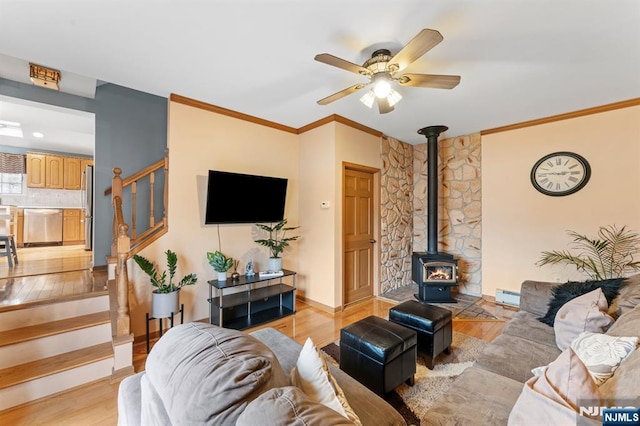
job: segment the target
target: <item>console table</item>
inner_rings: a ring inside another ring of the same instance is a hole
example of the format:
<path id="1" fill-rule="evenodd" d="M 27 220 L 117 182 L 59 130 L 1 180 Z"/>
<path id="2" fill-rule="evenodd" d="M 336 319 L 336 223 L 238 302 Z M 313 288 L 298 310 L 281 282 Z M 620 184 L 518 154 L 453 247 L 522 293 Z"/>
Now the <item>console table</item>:
<path id="1" fill-rule="evenodd" d="M 295 306 L 296 272 L 288 270 L 283 270 L 283 275 L 274 277 L 260 277 L 258 273 L 253 276 L 240 276 L 238 280 L 234 281 L 230 279 L 224 281 L 214 280 L 209 280 L 210 323 L 227 328 L 241 330 L 256 326 L 295 313 Z M 284 283 L 291 280 L 291 285 Z M 215 296 L 212 292 L 216 290 Z"/>

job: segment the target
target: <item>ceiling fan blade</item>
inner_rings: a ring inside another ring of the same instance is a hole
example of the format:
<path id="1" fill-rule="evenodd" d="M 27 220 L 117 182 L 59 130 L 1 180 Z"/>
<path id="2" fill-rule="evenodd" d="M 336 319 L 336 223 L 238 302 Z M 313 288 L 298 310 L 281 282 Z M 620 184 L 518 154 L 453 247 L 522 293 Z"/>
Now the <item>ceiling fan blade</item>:
<path id="1" fill-rule="evenodd" d="M 461 76 L 449 75 L 419 74 L 404 74 L 396 80 L 398 83 L 404 86 L 446 89 L 451 89 L 457 86 L 461 80 Z"/>
<path id="2" fill-rule="evenodd" d="M 315 60 L 326 64 L 352 72 L 358 74 L 368 76 L 372 74 L 371 71 L 361 66 L 351 62 L 342 59 L 327 53 L 323 53 L 315 56 Z"/>
<path id="3" fill-rule="evenodd" d="M 340 91 L 322 99 L 316 102 L 320 105 L 326 105 L 337 100 L 365 87 L 365 84 L 360 83 L 347 88 Z"/>
<path id="4" fill-rule="evenodd" d="M 376 98 L 377 103 L 380 114 L 383 114 L 388 113 L 394 110 L 394 107 L 389 105 L 388 100 L 385 98 Z"/>
<path id="5" fill-rule="evenodd" d="M 389 66 L 393 68 L 392 72 L 396 72 L 405 68 L 410 64 L 419 58 L 443 40 L 443 36 L 436 30 L 428 29 L 424 29 L 419 33 L 396 54 L 389 62 Z"/>

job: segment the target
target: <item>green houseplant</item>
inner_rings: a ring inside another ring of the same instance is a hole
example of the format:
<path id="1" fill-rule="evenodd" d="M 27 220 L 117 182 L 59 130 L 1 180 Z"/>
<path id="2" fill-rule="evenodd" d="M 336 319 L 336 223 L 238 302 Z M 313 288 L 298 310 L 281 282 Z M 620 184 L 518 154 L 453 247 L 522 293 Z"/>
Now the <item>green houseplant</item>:
<path id="1" fill-rule="evenodd" d="M 144 257 L 139 255 L 134 255 L 133 258 L 143 272 L 149 276 L 151 284 L 154 288 L 152 295 L 152 317 L 157 318 L 165 318 L 179 311 L 179 291 L 182 287 L 196 284 L 197 280 L 197 275 L 192 273 L 184 276 L 180 281 L 174 283 L 174 277 L 176 272 L 178 259 L 176 253 L 169 250 L 165 252 L 167 261 L 168 275 L 166 270 L 160 274 L 155 264 Z"/>
<path id="2" fill-rule="evenodd" d="M 207 252 L 207 259 L 209 263 L 214 269 L 218 274 L 218 281 L 222 281 L 226 280 L 227 276 L 227 271 L 232 267 L 233 263 L 233 258 L 227 257 L 219 251 L 213 252 Z"/>
<path id="3" fill-rule="evenodd" d="M 629 272 L 640 270 L 640 262 L 635 260 L 640 252 L 640 235 L 636 232 L 627 230 L 625 225 L 619 229 L 614 225 L 600 227 L 596 237 L 591 238 L 573 231 L 567 231 L 568 235 L 574 239 L 570 244 L 570 250 L 550 251 L 541 252 L 541 258 L 536 262 L 537 266 L 560 264 L 574 265 L 578 271 L 585 273 L 592 280 L 600 280 L 624 277 Z"/>
<path id="4" fill-rule="evenodd" d="M 287 231 L 292 231 L 300 227 L 286 227 L 287 221 L 286 218 L 273 225 L 257 224 L 256 225 L 259 229 L 268 232 L 268 238 L 255 240 L 255 242 L 268 248 L 271 255 L 269 259 L 269 271 L 278 271 L 282 269 L 282 259 L 279 257 L 286 247 L 288 247 L 290 242 L 297 240 L 300 236 L 286 236 Z"/>

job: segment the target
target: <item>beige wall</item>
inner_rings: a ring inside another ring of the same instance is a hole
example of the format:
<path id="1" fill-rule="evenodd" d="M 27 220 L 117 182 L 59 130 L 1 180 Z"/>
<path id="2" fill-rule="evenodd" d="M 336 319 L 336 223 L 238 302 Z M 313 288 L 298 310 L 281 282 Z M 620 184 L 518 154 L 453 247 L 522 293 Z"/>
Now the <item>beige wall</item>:
<path id="1" fill-rule="evenodd" d="M 599 227 L 607 225 L 627 226 L 640 231 L 640 107 L 636 106 L 527 128 L 482 136 L 482 294 L 494 296 L 497 288 L 519 291 L 521 282 L 526 279 L 560 281 L 585 278 L 569 267 L 536 267 L 535 263 L 543 250 L 566 249 L 570 241 L 565 231 L 570 230 L 595 236 Z M 591 165 L 592 175 L 588 185 L 577 193 L 562 197 L 550 197 L 537 192 L 530 183 L 530 172 L 534 163 L 546 154 L 557 151 L 572 151 L 584 156 Z"/>
<path id="2" fill-rule="evenodd" d="M 340 123 L 332 122 L 304 133 L 299 136 L 300 170 L 300 223 L 309 224 L 309 230 L 304 241 L 300 241 L 299 248 L 300 252 L 299 263 L 301 279 L 300 294 L 329 308 L 335 308 L 342 305 L 342 171 L 344 162 L 352 163 L 376 168 L 380 168 L 380 139 Z M 321 209 L 320 203 L 327 200 L 330 205 L 328 209 Z M 378 273 L 376 269 L 374 282 L 378 284 Z M 375 265 L 379 263 L 376 252 Z M 379 206 L 379 200 L 375 200 L 374 204 Z"/>
<path id="3" fill-rule="evenodd" d="M 336 265 L 334 250 L 336 244 L 335 225 L 336 220 L 335 216 L 336 206 L 334 195 L 335 181 L 334 167 L 335 149 L 335 123 L 331 123 L 304 133 L 299 136 L 299 162 L 300 202 L 299 215 L 300 223 L 305 224 L 305 238 L 298 242 L 299 254 L 299 269 L 298 294 L 329 307 L 334 307 L 334 280 Z M 320 204 L 324 201 L 329 201 L 329 208 L 323 209 Z"/>
<path id="4" fill-rule="evenodd" d="M 185 288 L 181 295 L 181 300 L 185 305 L 185 321 L 208 318 L 208 281 L 214 278 L 215 270 L 206 262 L 206 252 L 218 250 L 218 225 L 205 225 L 203 216 L 206 202 L 207 174 L 209 169 L 289 178 L 285 214 L 291 225 L 299 225 L 298 208 L 299 183 L 298 178 L 298 139 L 297 135 L 172 102 L 169 107 L 169 125 L 168 144 L 170 155 L 169 194 L 169 233 L 144 250 L 141 255 L 165 265 L 164 251 L 170 249 L 178 253 L 178 279 L 187 273 L 197 273 L 199 280 L 197 285 Z M 267 250 L 254 242 L 258 230 L 251 224 L 219 225 L 222 252 L 241 261 L 240 271 L 244 271 L 245 262 L 252 257 L 258 270 L 266 268 Z M 135 335 L 144 335 L 145 313 L 149 311 L 151 289 L 146 276 L 136 267 L 133 272 L 136 295 L 141 305 L 132 309 L 132 327 Z M 295 242 L 290 250 L 285 251 L 284 267 L 294 270 L 298 270 L 298 257 Z M 305 239 L 305 231 L 311 227 L 303 226 L 299 234 Z"/>

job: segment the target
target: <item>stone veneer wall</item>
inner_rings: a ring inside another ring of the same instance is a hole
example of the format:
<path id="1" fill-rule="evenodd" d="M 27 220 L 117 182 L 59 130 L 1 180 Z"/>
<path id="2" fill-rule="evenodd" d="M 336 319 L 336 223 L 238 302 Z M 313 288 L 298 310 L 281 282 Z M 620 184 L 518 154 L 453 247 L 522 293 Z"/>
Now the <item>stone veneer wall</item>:
<path id="1" fill-rule="evenodd" d="M 381 223 L 381 236 L 380 247 L 381 253 L 380 290 L 381 294 L 406 285 L 411 284 L 411 265 L 413 222 L 413 183 L 414 179 L 413 166 L 413 146 L 389 137 L 383 136 L 381 140 L 381 157 L 382 161 L 381 182 L 381 207 L 380 211 Z"/>
<path id="2" fill-rule="evenodd" d="M 439 141 L 439 206 L 438 215 L 439 221 L 438 250 L 456 255 L 459 265 L 459 274 L 460 278 L 458 291 L 467 294 L 482 295 L 481 273 L 481 137 L 478 133 Z M 427 251 L 427 143 L 413 146 L 413 195 L 413 251 Z"/>

